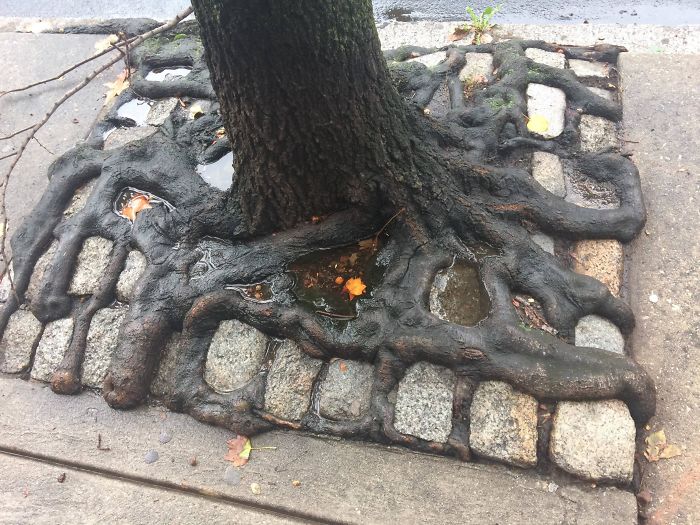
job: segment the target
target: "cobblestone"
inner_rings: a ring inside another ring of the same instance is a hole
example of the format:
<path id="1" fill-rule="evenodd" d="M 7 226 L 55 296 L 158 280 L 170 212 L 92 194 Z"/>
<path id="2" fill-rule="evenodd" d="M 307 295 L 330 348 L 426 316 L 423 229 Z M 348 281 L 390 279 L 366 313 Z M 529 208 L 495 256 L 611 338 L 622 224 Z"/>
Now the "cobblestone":
<path id="1" fill-rule="evenodd" d="M 23 371 L 29 366 L 31 357 L 31 352 L 36 341 L 41 332 L 42 325 L 29 310 L 18 310 L 12 314 L 9 320 L 0 342 L 0 371 L 7 373 L 18 373 Z"/>
<path id="2" fill-rule="evenodd" d="M 112 248 L 112 241 L 99 237 L 90 237 L 84 241 L 82 249 L 77 258 L 74 274 L 69 287 L 68 293 L 72 295 L 88 295 L 95 292 L 99 281 L 105 273 L 109 260 Z"/>
<path id="3" fill-rule="evenodd" d="M 581 149 L 586 152 L 596 152 L 614 149 L 619 149 L 619 142 L 617 136 L 617 132 L 615 123 L 604 118 L 590 115 L 582 115 L 580 123 L 580 129 Z"/>
<path id="4" fill-rule="evenodd" d="M 565 54 L 545 51 L 537 48 L 528 48 L 524 51 L 526 56 L 535 62 L 557 68 L 565 68 L 566 64 Z"/>
<path id="5" fill-rule="evenodd" d="M 607 63 L 586 61 L 587 60 L 569 59 L 569 66 L 578 77 L 607 77 L 609 74 L 609 66 Z"/>
<path id="6" fill-rule="evenodd" d="M 597 348 L 620 354 L 624 354 L 624 349 L 625 341 L 619 329 L 611 322 L 604 318 L 594 315 L 589 315 L 580 319 L 575 328 L 575 344 L 579 346 Z"/>
<path id="7" fill-rule="evenodd" d="M 73 318 L 66 318 L 51 322 L 46 325 L 41 339 L 37 347 L 34 361 L 31 373 L 31 378 L 42 381 L 50 381 L 52 374 L 60 364 L 71 341 L 73 328 Z"/>
<path id="8" fill-rule="evenodd" d="M 465 53 L 465 65 L 461 70 L 459 74 L 460 80 L 467 83 L 476 81 L 482 79 L 489 81 L 493 79 L 493 58 L 491 54 L 485 53 Z"/>
<path id="9" fill-rule="evenodd" d="M 550 153 L 539 151 L 533 152 L 532 163 L 532 175 L 543 187 L 556 196 L 563 197 L 566 195 L 566 188 L 562 164 L 558 156 Z"/>
<path id="10" fill-rule="evenodd" d="M 144 255 L 139 250 L 133 250 L 129 252 L 124 269 L 120 275 L 116 287 L 116 296 L 119 301 L 124 302 L 130 302 L 132 298 L 135 285 L 145 270 L 147 265 L 147 261 Z"/>
<path id="11" fill-rule="evenodd" d="M 333 361 L 329 364 L 326 376 L 320 385 L 319 396 L 319 411 L 323 417 L 335 420 L 357 419 L 369 411 L 371 396 L 371 391 L 373 382 L 374 368 L 371 364 L 357 361 L 339 359 Z"/>
<path id="12" fill-rule="evenodd" d="M 104 150 L 113 150 L 135 141 L 149 136 L 156 132 L 157 128 L 153 126 L 136 126 L 134 127 L 130 127 L 118 128 L 111 132 L 109 134 L 104 143 Z"/>
<path id="13" fill-rule="evenodd" d="M 44 275 L 50 264 L 58 248 L 58 242 L 54 239 L 44 254 L 40 257 L 35 265 L 27 290 L 25 293 L 25 300 L 30 304 L 37 299 L 41 288 Z"/>
<path id="14" fill-rule="evenodd" d="M 454 373 L 448 369 L 425 362 L 419 362 L 410 367 L 399 384 L 395 409 L 394 424 L 396 430 L 404 434 L 408 434 L 425 440 L 443 443 L 447 441 L 452 429 L 452 411 L 454 383 Z"/>
<path id="15" fill-rule="evenodd" d="M 157 398 L 169 396 L 172 392 L 174 384 L 175 378 L 174 379 L 176 360 L 177 356 L 176 351 L 181 339 L 181 333 L 175 331 L 171 336 L 167 343 L 161 352 L 157 370 L 150 387 L 151 394 Z"/>
<path id="16" fill-rule="evenodd" d="M 433 53 L 410 59 L 408 60 L 414 62 L 419 62 L 423 64 L 429 68 L 432 68 L 438 65 L 442 62 L 446 60 L 446 52 L 439 52 Z"/>
<path id="17" fill-rule="evenodd" d="M 96 312 L 92 319 L 87 337 L 84 362 L 82 368 L 82 383 L 87 386 L 101 388 L 112 357 L 117 347 L 119 332 L 128 308 L 103 308 Z"/>
<path id="18" fill-rule="evenodd" d="M 91 180 L 77 189 L 67 207 L 64 211 L 63 215 L 67 218 L 71 217 L 81 211 L 84 207 L 96 183 L 96 179 Z"/>
<path id="19" fill-rule="evenodd" d="M 564 128 L 564 117 L 566 106 L 566 97 L 562 90 L 539 84 L 532 83 L 527 86 L 528 110 L 528 116 L 531 117 L 537 115 L 543 116 L 548 121 L 548 129 L 542 132 L 541 136 L 548 139 L 557 137 L 561 134 Z"/>
<path id="20" fill-rule="evenodd" d="M 616 240 L 584 240 L 576 243 L 573 253 L 573 270 L 578 273 L 584 274 L 595 278 L 605 284 L 613 295 L 619 296 L 622 280 L 624 265 L 624 256 L 622 244 Z"/>

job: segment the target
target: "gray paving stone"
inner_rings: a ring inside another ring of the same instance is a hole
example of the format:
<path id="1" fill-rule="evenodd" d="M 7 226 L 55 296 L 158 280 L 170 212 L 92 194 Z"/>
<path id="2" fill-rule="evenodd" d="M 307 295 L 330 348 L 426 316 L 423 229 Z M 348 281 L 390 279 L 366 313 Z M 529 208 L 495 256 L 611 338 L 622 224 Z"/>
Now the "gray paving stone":
<path id="1" fill-rule="evenodd" d="M 96 312 L 91 322 L 87 338 L 84 362 L 82 368 L 82 383 L 87 386 L 101 388 L 111 360 L 117 346 L 120 327 L 128 310 L 127 308 L 104 308 Z"/>
<path id="2" fill-rule="evenodd" d="M 460 80 L 464 82 L 472 82 L 482 80 L 490 81 L 493 77 L 493 55 L 486 53 L 465 53 L 465 65 L 461 70 L 459 74 Z"/>
<path id="3" fill-rule="evenodd" d="M 560 68 L 565 68 L 566 62 L 566 56 L 562 53 L 550 52 L 535 48 L 526 48 L 525 53 L 526 57 L 538 63 L 544 64 L 551 67 Z"/>
<path id="4" fill-rule="evenodd" d="M 162 125 L 176 107 L 178 103 L 177 98 L 173 97 L 161 100 L 154 103 L 149 110 L 147 117 L 147 124 L 154 126 L 158 126 Z"/>
<path id="5" fill-rule="evenodd" d="M 45 272 L 48 268 L 58 248 L 58 241 L 54 240 L 50 245 L 44 254 L 40 257 L 35 265 L 27 290 L 25 293 L 25 300 L 31 304 L 34 300 L 38 298 Z"/>
<path id="6" fill-rule="evenodd" d="M 147 261 L 144 255 L 139 250 L 133 250 L 129 252 L 124 269 L 120 275 L 116 287 L 116 296 L 119 301 L 124 302 L 130 302 L 132 298 L 135 285 L 145 270 L 147 265 Z"/>
<path id="7" fill-rule="evenodd" d="M 176 350 L 182 338 L 181 333 L 175 331 L 171 336 L 164 348 L 162 349 L 156 373 L 150 387 L 150 391 L 152 395 L 158 398 L 166 397 L 172 393 L 172 388 L 174 384 L 174 377 L 177 353 L 176 355 Z"/>
<path id="8" fill-rule="evenodd" d="M 607 401 L 585 402 L 566 401 L 558 404 L 555 412 L 550 442 L 550 455 L 555 464 L 564 470 L 580 477 L 593 480 L 602 480 L 626 483 L 632 480 L 634 461 L 636 427 L 625 404 L 617 399 Z"/>
<path id="9" fill-rule="evenodd" d="M 395 429 L 404 434 L 408 434 L 425 440 L 443 443 L 447 441 L 452 429 L 452 411 L 455 381 L 453 372 L 446 368 L 424 362 L 419 362 L 410 367 L 399 384 L 395 409 L 394 424 Z"/>
<path id="10" fill-rule="evenodd" d="M 578 77 L 607 77 L 609 74 L 609 66 L 607 63 L 597 62 L 592 62 L 584 60 L 570 59 L 569 62 L 569 66 Z"/>
<path id="11" fill-rule="evenodd" d="M 95 178 L 77 189 L 67 207 L 64 211 L 63 215 L 67 218 L 71 217 L 83 209 L 97 181 Z"/>
<path id="12" fill-rule="evenodd" d="M 112 150 L 118 148 L 135 141 L 149 136 L 156 132 L 158 128 L 148 125 L 146 126 L 139 126 L 118 128 L 110 132 L 104 143 L 104 150 Z"/>
<path id="13" fill-rule="evenodd" d="M 566 106 L 566 100 L 565 93 L 559 89 L 540 84 L 532 83 L 527 86 L 528 110 L 528 116 L 540 115 L 547 119 L 548 125 L 548 129 L 540 134 L 545 138 L 554 138 L 560 135 L 564 128 L 564 117 Z"/>
<path id="14" fill-rule="evenodd" d="M 99 281 L 104 274 L 108 264 L 112 248 L 112 241 L 99 237 L 90 237 L 84 241 L 82 249 L 77 258 L 74 274 L 67 292 L 72 295 L 88 295 L 94 293 L 97 285 Z"/>
<path id="15" fill-rule="evenodd" d="M 615 94 L 611 91 L 605 89 L 593 87 L 589 87 L 588 89 L 592 92 L 598 96 L 607 100 L 614 101 L 615 99 Z"/>
<path id="16" fill-rule="evenodd" d="M 419 62 L 425 65 L 429 68 L 435 67 L 442 62 L 446 60 L 446 52 L 439 52 L 433 53 L 410 59 L 408 61 L 415 62 Z"/>
<path id="17" fill-rule="evenodd" d="M 46 325 L 41 339 L 37 347 L 31 373 L 31 378 L 42 381 L 50 381 L 52 374 L 60 364 L 71 341 L 73 328 L 73 318 L 66 318 L 51 322 Z"/>
<path id="18" fill-rule="evenodd" d="M 319 390 L 319 410 L 321 415 L 326 418 L 336 420 L 356 419 L 366 414 L 370 406 L 374 369 L 371 364 L 357 361 L 338 359 L 329 363 L 328 370 Z"/>
<path id="19" fill-rule="evenodd" d="M 42 325 L 29 310 L 17 310 L 10 318 L 7 325 L 0 342 L 0 371 L 7 373 L 16 373 L 21 372 L 29 366 L 31 357 L 31 353 L 33 346 L 41 332 Z"/>
<path id="20" fill-rule="evenodd" d="M 262 332 L 237 320 L 225 320 L 220 323 L 213 337 L 209 347 L 204 376 L 206 382 L 215 390 L 221 393 L 230 392 L 244 385 L 260 371 L 269 339 Z"/>
<path id="21" fill-rule="evenodd" d="M 300 420 L 309 408 L 313 383 L 322 365 L 322 361 L 308 357 L 293 341 L 285 340 L 277 350 L 268 376 L 265 397 L 265 409 L 269 412 L 284 419 L 294 421 Z"/>
<path id="22" fill-rule="evenodd" d="M 582 115 L 580 123 L 581 150 L 588 152 L 594 152 L 611 149 L 619 149 L 619 144 L 615 122 L 603 118 L 590 115 Z"/>
<path id="23" fill-rule="evenodd" d="M 538 232 L 531 235 L 532 242 L 534 242 L 547 253 L 554 254 L 554 239 L 548 235 Z"/>
<path id="24" fill-rule="evenodd" d="M 557 196 L 562 197 L 566 196 L 566 188 L 562 164 L 558 156 L 550 153 L 539 151 L 533 152 L 532 163 L 532 175 L 545 189 Z"/>
<path id="25" fill-rule="evenodd" d="M 598 348 L 620 354 L 624 354 L 624 347 L 625 343 L 624 338 L 618 327 L 608 320 L 596 315 L 589 315 L 580 319 L 575 328 L 575 342 L 576 346 Z"/>
<path id="26" fill-rule="evenodd" d="M 470 447 L 476 454 L 495 460 L 522 467 L 534 467 L 537 462 L 537 400 L 531 396 L 514 391 L 510 385 L 503 382 L 490 381 L 480 383 L 474 395 L 471 407 Z"/>

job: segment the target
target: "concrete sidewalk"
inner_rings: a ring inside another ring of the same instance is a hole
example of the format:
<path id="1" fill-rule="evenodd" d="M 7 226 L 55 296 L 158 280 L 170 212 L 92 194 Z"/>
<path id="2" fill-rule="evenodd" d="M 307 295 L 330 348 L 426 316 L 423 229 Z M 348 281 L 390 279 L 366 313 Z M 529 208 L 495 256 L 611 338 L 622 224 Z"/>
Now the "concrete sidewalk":
<path id="1" fill-rule="evenodd" d="M 298 521 L 383 523 L 387 522 L 468 523 L 637 523 L 637 505 L 633 494 L 611 487 L 595 488 L 567 477 L 480 463 L 463 463 L 393 448 L 279 432 L 255 437 L 253 447 L 272 446 L 276 449 L 254 451 L 251 462 L 239 472 L 223 460 L 230 432 L 198 423 L 192 419 L 154 406 L 127 412 L 111 410 L 100 397 L 88 391 L 76 397 L 56 396 L 42 383 L 0 377 L 0 463 L 6 483 L 0 494 L 0 523 L 111 521 L 135 523 L 224 522 L 276 523 Z M 696 72 L 700 66 L 700 55 L 627 53 L 622 62 L 626 136 L 647 190 L 650 236 L 642 235 L 628 251 L 632 302 L 641 325 L 634 334 L 635 353 L 656 379 L 660 394 L 659 414 L 651 429 L 667 428 L 669 439 L 683 446 L 684 456 L 653 465 L 643 482 L 653 497 L 647 512 L 658 523 L 696 523 L 700 518 L 700 510 L 692 497 L 699 489 L 700 436 L 694 423 L 700 413 L 700 388 L 697 381 L 698 311 L 691 297 L 697 287 L 698 223 L 687 216 L 681 226 L 679 209 L 697 219 L 699 157 L 696 148 L 700 130 L 692 118 L 699 113 Z M 46 149 L 59 156 L 87 133 L 102 104 L 103 84 L 112 80 L 120 68 L 116 67 L 60 110 L 39 136 L 42 146 L 34 143 L 14 174 L 7 196 L 11 230 L 30 211 L 46 186 L 45 170 L 54 157 Z M 34 81 L 88 56 L 101 36 L 0 33 L 0 56 L 6 66 L 0 90 Z M 95 66 L 68 75 L 64 81 L 0 99 L 1 135 L 32 124 L 70 84 Z M 659 303 L 649 303 L 651 290 L 661 295 Z M 254 494 L 250 484 L 259 484 L 261 494 Z M 673 95 L 667 88 L 673 80 Z"/>

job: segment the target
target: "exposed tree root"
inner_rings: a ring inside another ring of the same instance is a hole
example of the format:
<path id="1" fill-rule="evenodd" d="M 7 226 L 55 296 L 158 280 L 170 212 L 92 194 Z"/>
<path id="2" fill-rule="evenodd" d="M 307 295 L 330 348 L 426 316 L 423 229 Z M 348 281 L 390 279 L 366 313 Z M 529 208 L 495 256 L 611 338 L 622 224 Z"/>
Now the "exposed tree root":
<path id="1" fill-rule="evenodd" d="M 104 388 L 105 399 L 114 407 L 132 407 L 144 401 L 163 346 L 173 332 L 182 332 L 176 351 L 176 379 L 165 403 L 196 418 L 249 435 L 277 426 L 393 442 L 419 449 L 468 457 L 469 407 L 476 382 L 491 379 L 506 381 L 541 400 L 620 398 L 625 401 L 638 424 L 652 417 L 655 407 L 654 387 L 648 375 L 629 357 L 569 344 L 577 319 L 593 313 L 606 317 L 628 333 L 635 323 L 630 308 L 597 280 L 572 272 L 531 240 L 530 231 L 539 230 L 570 239 L 597 238 L 632 239 L 644 224 L 645 214 L 637 171 L 630 161 L 614 153 L 581 155 L 576 124 L 581 112 L 620 120 L 620 106 L 593 94 L 569 71 L 535 64 L 524 56 L 525 47 L 555 49 L 546 43 L 513 41 L 499 44 L 448 48 L 448 60 L 432 71 L 414 62 L 392 63 L 399 91 L 416 107 L 408 117 L 419 140 L 410 172 L 399 174 L 404 179 L 376 183 L 385 207 L 379 211 L 357 208 L 265 237 L 250 235 L 227 194 L 209 186 L 194 173 L 196 164 L 217 158 L 228 150 L 225 139 L 211 145 L 221 121 L 215 110 L 194 121 L 177 112 L 158 133 L 114 151 L 101 151 L 102 132 L 113 123 L 123 124 L 114 111 L 97 128 L 88 144 L 76 147 L 51 165 L 49 190 L 12 240 L 16 290 L 23 301 L 35 263 L 54 238 L 59 246 L 30 308 L 43 323 L 77 312 L 72 343 L 51 384 L 55 392 L 77 392 L 87 332 L 93 313 L 113 301 L 116 282 L 130 248 L 142 251 L 149 266 L 138 282 Z M 371 410 L 358 421 L 330 421 L 311 411 L 299 422 L 283 421 L 264 409 L 265 370 L 235 392 L 218 394 L 203 379 L 208 347 L 221 319 L 239 319 L 273 337 L 294 339 L 307 354 L 320 359 L 339 357 L 375 363 Z M 404 209 L 388 227 L 389 239 L 376 256 L 384 274 L 370 294 L 357 300 L 357 318 L 342 321 L 318 315 L 301 304 L 291 291 L 286 266 L 307 253 L 372 237 L 399 209 Z M 442 445 L 399 433 L 393 425 L 393 406 L 387 399 L 409 365 L 423 360 L 453 369 L 458 378 L 450 440 Z M 131 92 L 122 96 L 214 98 L 197 42 L 164 40 L 135 56 L 139 71 Z M 536 149 L 552 151 L 574 163 L 581 173 L 612 186 L 621 204 L 616 209 L 581 209 L 547 192 L 524 169 L 513 167 L 509 159 Z M 428 299 L 436 273 L 450 265 L 455 256 L 476 263 L 491 302 L 489 317 L 471 328 L 444 321 L 429 312 Z M 564 89 L 570 106 L 563 135 L 545 142 L 527 131 L 525 89 L 531 81 Z M 86 238 L 97 235 L 115 242 L 111 262 L 94 295 L 80 305 L 67 293 L 76 259 Z M 459 76 L 465 51 L 493 53 L 498 78 L 466 100 Z M 542 303 L 547 320 L 564 338 L 522 328 L 511 302 L 513 293 L 527 293 Z M 112 211 L 119 193 L 129 186 L 169 202 L 140 213 L 133 224 Z M 192 66 L 194 74 L 166 85 L 140 80 L 152 67 Z M 441 119 L 420 115 L 442 83 L 449 87 L 450 109 Z M 244 285 L 269 281 L 274 292 L 270 301 L 253 301 L 226 285 Z M 615 61 L 620 49 L 606 46 L 594 49 L 562 48 L 568 57 Z M 76 190 L 94 178 L 96 182 L 85 208 L 68 219 L 62 214 Z M 203 258 L 205 241 L 216 251 L 203 278 L 191 272 Z M 20 303 L 12 296 L 0 316 L 0 330 Z M 401 59 L 429 50 L 404 48 L 387 56 Z M 476 257 L 476 246 L 488 244 L 495 254 Z M 432 178 L 413 177 L 420 169 L 428 169 Z"/>

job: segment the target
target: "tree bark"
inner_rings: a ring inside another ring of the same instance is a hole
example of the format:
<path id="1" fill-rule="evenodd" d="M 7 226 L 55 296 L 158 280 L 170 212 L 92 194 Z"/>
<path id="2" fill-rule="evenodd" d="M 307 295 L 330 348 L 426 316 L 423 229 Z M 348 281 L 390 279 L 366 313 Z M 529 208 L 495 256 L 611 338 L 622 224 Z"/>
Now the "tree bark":
<path id="1" fill-rule="evenodd" d="M 235 175 L 229 205 L 239 208 L 251 233 L 262 233 L 291 227 L 305 219 L 354 206 L 376 205 L 382 174 L 392 171 L 392 164 L 410 144 L 405 104 L 391 83 L 373 19 L 371 3 L 367 0 L 292 0 L 283 2 L 272 0 L 193 0 L 214 87 L 220 101 L 223 118 L 233 146 Z"/>

